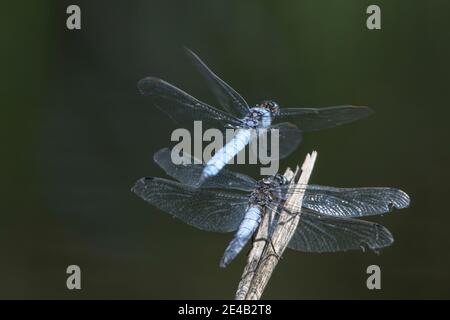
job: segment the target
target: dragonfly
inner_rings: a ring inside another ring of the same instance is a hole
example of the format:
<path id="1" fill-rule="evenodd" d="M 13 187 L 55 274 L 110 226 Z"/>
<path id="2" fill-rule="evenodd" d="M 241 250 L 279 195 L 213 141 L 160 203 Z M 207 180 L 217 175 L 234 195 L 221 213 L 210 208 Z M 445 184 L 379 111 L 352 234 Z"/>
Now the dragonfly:
<path id="1" fill-rule="evenodd" d="M 195 186 L 198 177 L 203 171 L 205 164 L 192 164 L 186 160 L 183 164 L 174 164 L 171 160 L 171 150 L 165 148 L 155 153 L 154 160 L 165 172 L 175 180 L 153 177 L 145 177 L 138 180 L 132 189 L 135 194 L 149 203 L 190 225 L 202 230 L 216 232 L 235 232 L 234 237 L 227 247 L 220 262 L 220 267 L 226 267 L 240 252 L 256 231 L 263 216 L 269 209 L 279 214 L 283 209 L 283 203 L 294 190 L 290 189 L 287 179 L 282 175 L 267 176 L 258 181 L 246 175 L 225 169 L 215 176 L 207 180 L 199 187 Z M 410 202 L 408 195 L 401 190 L 394 188 L 375 187 L 363 188 L 340 188 L 310 184 L 301 187 L 305 192 L 302 204 L 294 207 L 289 214 L 300 214 L 299 224 L 288 245 L 290 249 L 305 252 L 334 252 L 369 248 L 375 251 L 393 244 L 394 238 L 388 229 L 379 224 L 358 219 L 362 217 L 384 214 L 393 210 L 408 207 Z"/>
<path id="2" fill-rule="evenodd" d="M 183 123 L 187 121 L 202 121 L 203 126 L 224 130 L 228 128 L 235 129 L 235 134 L 232 139 L 221 148 L 207 161 L 199 181 L 199 185 L 208 178 L 216 175 L 242 150 L 252 141 L 252 129 L 258 131 L 257 137 L 264 132 L 276 130 L 278 135 L 278 159 L 285 158 L 297 148 L 302 139 L 302 132 L 312 131 L 330 128 L 355 121 L 369 115 L 373 112 L 371 108 L 364 106 L 344 105 L 320 108 L 283 108 L 276 102 L 272 100 L 265 100 L 253 106 L 249 105 L 244 98 L 229 85 L 221 79 L 190 49 L 185 48 L 188 55 L 206 81 L 217 100 L 220 107 L 217 108 L 199 100 L 173 85 L 161 79 L 153 77 L 142 78 L 138 83 L 138 89 L 143 95 L 151 97 L 155 106 L 167 114 L 175 123 Z M 267 146 L 266 151 L 271 152 L 271 146 Z"/>

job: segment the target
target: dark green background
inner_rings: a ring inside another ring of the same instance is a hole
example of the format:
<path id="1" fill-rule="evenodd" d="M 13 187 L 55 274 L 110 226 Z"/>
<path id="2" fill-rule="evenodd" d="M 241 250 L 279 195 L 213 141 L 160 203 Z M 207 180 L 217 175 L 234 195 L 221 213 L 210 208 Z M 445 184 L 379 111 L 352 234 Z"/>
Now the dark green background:
<path id="1" fill-rule="evenodd" d="M 371 106 L 377 114 L 356 123 L 330 130 L 307 134 L 301 148 L 282 163 L 282 169 L 300 162 L 313 148 L 320 153 L 311 182 L 337 186 L 390 186 L 402 188 L 411 196 L 411 208 L 375 219 L 393 231 L 396 242 L 379 255 L 357 252 L 318 255 L 287 251 L 271 280 L 263 298 L 450 298 L 449 211 L 448 207 L 449 121 L 449 1 L 310 1 L 303 1 L 57 1 L 12 2 L 2 5 L 1 31 L 2 37 L 1 128 L 3 132 L 0 237 L 0 298 L 232 298 L 244 265 L 245 253 L 223 271 L 217 264 L 232 235 L 206 233 L 185 225 L 141 201 L 129 191 L 135 180 L 146 175 L 163 175 L 151 159 L 153 152 L 168 145 L 171 130 L 168 119 L 137 93 L 136 84 L 141 77 L 152 75 L 166 79 L 201 99 L 212 102 L 211 96 L 181 49 L 183 45 L 192 48 L 220 75 L 252 103 L 271 97 L 284 106 L 324 106 L 351 103 Z M 80 5 L 82 12 L 82 31 L 70 31 L 65 28 L 66 7 L 73 3 Z M 365 27 L 367 5 L 375 3 L 382 9 L 382 31 L 370 31 Z M 65 269 L 71 263 L 82 268 L 82 291 L 67 291 Z M 382 272 L 382 291 L 369 291 L 366 287 L 366 267 L 371 264 L 380 265 Z M 257 176 L 257 168 L 241 167 L 241 171 Z"/>

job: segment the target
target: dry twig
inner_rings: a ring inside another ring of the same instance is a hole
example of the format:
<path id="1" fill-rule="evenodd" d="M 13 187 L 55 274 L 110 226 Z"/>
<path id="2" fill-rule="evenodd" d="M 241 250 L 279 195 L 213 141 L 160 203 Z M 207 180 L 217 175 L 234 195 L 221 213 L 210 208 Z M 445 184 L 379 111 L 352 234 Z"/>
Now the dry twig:
<path id="1" fill-rule="evenodd" d="M 300 213 L 294 216 L 290 213 L 293 206 L 297 206 L 302 203 L 304 194 L 304 189 L 298 187 L 295 192 L 291 192 L 284 205 L 285 210 L 282 211 L 279 217 L 278 222 L 270 238 L 268 232 L 271 221 L 274 221 L 275 216 L 275 212 L 271 211 L 267 211 L 261 222 L 247 260 L 247 263 L 240 281 L 235 297 L 238 300 L 259 300 L 277 264 L 279 259 L 282 255 L 295 231 L 301 217 Z M 287 169 L 284 175 L 290 180 L 290 190 L 295 188 L 296 184 L 304 186 L 308 183 L 318 153 L 314 151 L 307 155 L 303 163 L 301 170 L 297 167 L 295 173 L 290 169 Z"/>

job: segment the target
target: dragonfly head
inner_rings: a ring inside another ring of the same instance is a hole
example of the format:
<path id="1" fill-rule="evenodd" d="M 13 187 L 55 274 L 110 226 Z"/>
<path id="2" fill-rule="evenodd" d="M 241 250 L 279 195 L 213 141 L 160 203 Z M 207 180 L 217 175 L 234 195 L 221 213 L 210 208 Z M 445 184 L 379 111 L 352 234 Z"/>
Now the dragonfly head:
<path id="1" fill-rule="evenodd" d="M 272 117 L 278 115 L 280 110 L 279 104 L 272 100 L 265 100 L 263 101 L 256 106 L 267 110 L 271 112 Z"/>
<path id="2" fill-rule="evenodd" d="M 274 178 L 279 184 L 280 185 L 285 185 L 289 183 L 288 179 L 283 175 L 279 174 L 276 174 L 274 177 Z"/>
<path id="3" fill-rule="evenodd" d="M 268 176 L 262 179 L 261 181 L 263 185 L 272 186 L 277 186 L 284 185 L 288 183 L 288 181 L 286 177 L 280 174 L 277 174 L 273 176 Z"/>

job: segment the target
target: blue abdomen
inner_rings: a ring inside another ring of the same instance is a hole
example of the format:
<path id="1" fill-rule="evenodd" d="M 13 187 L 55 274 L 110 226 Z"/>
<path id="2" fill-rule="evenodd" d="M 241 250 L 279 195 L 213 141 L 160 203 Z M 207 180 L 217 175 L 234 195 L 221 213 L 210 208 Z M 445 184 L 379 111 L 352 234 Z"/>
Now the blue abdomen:
<path id="1" fill-rule="evenodd" d="M 261 220 L 262 211 L 260 206 L 251 206 L 247 211 L 233 239 L 227 247 L 220 263 L 220 267 L 226 267 L 239 253 L 251 237 L 258 227 Z"/>

